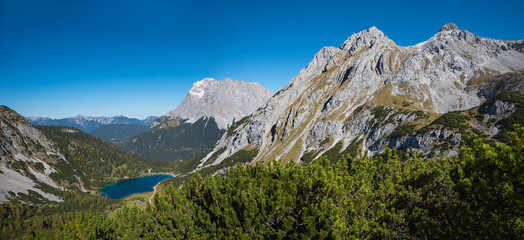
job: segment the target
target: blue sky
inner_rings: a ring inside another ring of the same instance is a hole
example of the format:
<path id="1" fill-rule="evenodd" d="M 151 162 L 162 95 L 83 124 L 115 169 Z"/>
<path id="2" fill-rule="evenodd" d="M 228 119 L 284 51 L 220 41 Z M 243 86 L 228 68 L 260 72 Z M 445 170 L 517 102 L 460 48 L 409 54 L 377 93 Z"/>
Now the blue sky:
<path id="1" fill-rule="evenodd" d="M 228 77 L 238 80 L 258 82 L 274 92 L 285 86 L 312 58 L 322 46 L 339 46 L 353 33 L 375 26 L 402 47 L 428 40 L 444 23 L 453 22 L 461 29 L 466 29 L 481 36 L 507 40 L 524 39 L 524 0 L 510 1 L 463 1 L 459 0 L 439 1 L 270 1 L 227 1 L 113 0 L 0 0 L 0 105 L 6 105 L 25 116 L 43 116 L 59 118 L 77 115 L 102 116 L 125 115 L 131 117 L 143 118 L 150 115 L 162 115 L 175 108 L 181 101 L 194 82 L 206 77 L 221 79 Z"/>

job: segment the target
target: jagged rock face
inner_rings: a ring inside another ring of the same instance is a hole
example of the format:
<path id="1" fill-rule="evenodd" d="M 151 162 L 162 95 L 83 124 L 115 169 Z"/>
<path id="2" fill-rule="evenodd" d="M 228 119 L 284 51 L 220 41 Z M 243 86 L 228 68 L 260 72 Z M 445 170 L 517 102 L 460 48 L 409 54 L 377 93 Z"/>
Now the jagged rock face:
<path id="1" fill-rule="evenodd" d="M 313 150 L 325 151 L 340 141 L 344 141 L 346 147 L 353 139 L 366 137 L 365 148 L 372 146 L 382 137 L 392 132 L 399 124 L 375 125 L 377 116 L 365 111 L 355 114 L 356 109 L 361 106 L 371 107 L 392 104 L 392 100 L 410 102 L 412 109 L 437 114 L 479 106 L 484 101 L 503 89 L 523 92 L 523 82 L 522 71 L 517 71 L 524 68 L 524 40 L 512 41 L 504 41 L 480 37 L 465 30 L 460 30 L 453 24 L 446 24 L 437 34 L 427 41 L 413 46 L 405 47 L 398 46 L 379 30 L 374 27 L 351 36 L 339 47 L 325 47 L 316 54 L 310 64 L 305 68 L 284 88 L 275 94 L 263 108 L 259 109 L 246 121 L 236 128 L 234 134 L 227 134 L 219 140 L 213 151 L 203 158 L 201 166 L 219 149 L 226 148 L 213 164 L 217 164 L 241 149 L 255 147 L 259 149 L 258 154 L 254 161 L 266 161 L 277 159 L 297 161 L 305 152 Z M 407 122 L 411 119 L 397 119 Z M 327 138 L 329 144 L 322 144 Z M 407 141 L 399 141 L 395 146 Z"/>
<path id="2" fill-rule="evenodd" d="M 493 136 L 499 133 L 502 126 L 500 124 L 500 120 L 507 117 L 515 112 L 516 107 L 515 103 L 497 100 L 488 104 L 484 104 L 478 108 L 480 113 L 486 113 L 482 121 L 484 125 L 489 126 L 485 131 L 490 135 Z M 488 124 L 493 123 L 495 124 Z"/>
<path id="3" fill-rule="evenodd" d="M 203 117 L 213 117 L 216 121 L 220 129 L 225 129 L 232 124 L 233 120 L 238 120 L 252 113 L 266 102 L 272 95 L 271 91 L 263 87 L 259 83 L 255 83 L 233 80 L 229 78 L 219 81 L 212 78 L 206 78 L 196 82 L 178 107 L 167 114 L 168 117 L 175 118 L 189 119 L 189 122 L 193 122 Z"/>
<path id="4" fill-rule="evenodd" d="M 465 30 L 459 30 L 452 24 L 443 27 L 437 34 L 427 41 L 413 46 L 412 55 L 403 65 L 399 71 L 392 75 L 390 79 L 393 87 L 392 94 L 397 95 L 409 95 L 420 102 L 428 109 L 438 113 L 443 113 L 455 110 L 465 110 L 479 105 L 485 99 L 477 95 L 477 91 L 468 91 L 468 86 L 481 83 L 481 78 L 524 69 L 524 52 L 521 46 L 524 41 L 503 41 L 480 37 Z"/>
<path id="5" fill-rule="evenodd" d="M 134 118 L 128 118 L 124 116 L 104 117 L 94 117 L 78 115 L 77 116 L 68 118 L 58 119 L 53 119 L 45 117 L 27 117 L 27 120 L 32 124 L 36 126 L 44 125 L 45 126 L 68 126 L 77 128 L 87 133 L 101 126 L 106 125 L 112 124 L 117 125 L 126 125 L 135 124 L 148 126 L 159 117 L 151 116 L 143 120 L 141 120 Z"/>
<path id="6" fill-rule="evenodd" d="M 4 106 L 0 106 L 0 193 L 0 203 L 21 194 L 31 195 L 30 191 L 35 192 L 45 199 L 53 201 L 62 201 L 58 197 L 44 191 L 38 187 L 38 185 L 45 184 L 58 189 L 58 185 L 48 176 L 57 171 L 50 164 L 60 159 L 65 161 L 65 159 L 59 151 L 54 147 L 54 143 L 48 139 L 38 130 L 31 125 L 26 119 L 10 109 Z"/>
<path id="7" fill-rule="evenodd" d="M 490 115 L 494 115 L 499 117 L 503 117 L 505 115 L 510 114 L 514 111 L 515 107 L 514 103 L 497 100 L 494 103 L 487 105 L 482 106 L 479 110 Z"/>

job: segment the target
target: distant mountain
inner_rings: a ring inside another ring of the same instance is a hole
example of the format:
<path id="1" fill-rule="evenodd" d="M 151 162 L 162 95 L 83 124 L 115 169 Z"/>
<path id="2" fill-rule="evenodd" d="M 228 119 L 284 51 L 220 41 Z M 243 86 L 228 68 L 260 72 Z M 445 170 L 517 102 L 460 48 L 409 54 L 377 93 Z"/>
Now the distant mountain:
<path id="1" fill-rule="evenodd" d="M 175 118 L 188 119 L 189 122 L 194 122 L 203 117 L 213 117 L 220 129 L 226 129 L 232 124 L 233 120 L 238 120 L 250 114 L 258 108 L 264 105 L 267 99 L 272 96 L 272 92 L 263 87 L 258 83 L 233 80 L 229 78 L 219 81 L 212 78 L 206 78 L 195 83 L 186 96 L 177 108 L 169 112 L 166 116 L 170 118 Z M 159 125 L 157 121 L 153 126 Z"/>
<path id="2" fill-rule="evenodd" d="M 241 151 L 257 151 L 251 162 L 264 162 L 279 159 L 284 162 L 310 160 L 323 155 L 338 156 L 342 154 L 368 151 L 368 155 L 380 154 L 386 146 L 421 151 L 429 156 L 447 156 L 456 154 L 468 133 L 476 133 L 498 141 L 504 139 L 500 134 L 513 127 L 511 123 L 523 124 L 521 99 L 524 92 L 524 40 L 506 41 L 480 37 L 450 23 L 441 28 L 432 38 L 416 45 L 407 47 L 398 46 L 376 27 L 352 35 L 339 47 L 325 47 L 318 52 L 308 66 L 299 72 L 286 87 L 279 91 L 262 107 L 249 116 L 234 124 L 207 155 L 196 164 L 200 170 L 210 166 L 217 166 Z M 487 99 L 499 99 L 492 102 Z"/>
<path id="3" fill-rule="evenodd" d="M 45 126 L 69 126 L 77 128 L 87 133 L 101 126 L 110 124 L 119 125 L 125 125 L 134 124 L 148 126 L 159 117 L 151 116 L 143 120 L 141 120 L 134 118 L 129 118 L 124 116 L 104 117 L 94 117 L 78 115 L 77 116 L 68 118 L 58 119 L 53 119 L 45 117 L 27 117 L 30 123 L 36 126 L 44 125 Z"/>
<path id="4" fill-rule="evenodd" d="M 211 117 L 203 117 L 193 122 L 177 118 L 168 120 L 164 119 L 163 123 L 159 125 L 155 128 L 137 135 L 130 140 L 123 144 L 123 148 L 128 151 L 147 157 L 157 158 L 172 161 L 187 160 L 199 156 L 208 152 L 220 137 L 224 134 L 225 130 L 219 128 L 215 120 Z"/>
<path id="5" fill-rule="evenodd" d="M 148 126 L 160 117 L 154 116 L 150 116 L 148 117 L 143 120 L 142 121 L 143 124 L 142 125 Z"/>
<path id="6" fill-rule="evenodd" d="M 145 131 L 149 128 L 143 125 L 133 124 L 120 125 L 116 124 L 110 124 L 106 125 L 102 125 L 88 133 L 105 141 L 117 144 L 117 145 L 121 144 L 126 141 L 140 133 Z"/>
<path id="7" fill-rule="evenodd" d="M 145 156 L 174 161 L 183 160 L 188 160 L 208 152 L 231 124 L 250 114 L 265 103 L 267 99 L 273 94 L 258 83 L 238 81 L 227 78 L 221 81 L 209 77 L 195 83 L 182 102 L 176 109 L 157 119 L 150 126 L 150 130 L 137 135 L 122 145 L 124 149 Z"/>

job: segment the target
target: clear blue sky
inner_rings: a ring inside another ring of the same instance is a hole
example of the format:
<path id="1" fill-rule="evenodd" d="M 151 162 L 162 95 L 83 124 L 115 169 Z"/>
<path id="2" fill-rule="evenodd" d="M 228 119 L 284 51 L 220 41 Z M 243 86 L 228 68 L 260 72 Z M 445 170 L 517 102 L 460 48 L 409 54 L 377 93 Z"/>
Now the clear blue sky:
<path id="1" fill-rule="evenodd" d="M 481 36 L 507 40 L 524 39 L 524 1 L 485 1 L 481 0 L 469 1 L 453 0 L 443 1 L 253 1 L 145 0 L 141 1 L 125 0 L 0 0 L 0 105 L 6 105 L 25 116 L 44 116 L 59 118 L 77 115 L 104 116 L 122 115 L 141 118 L 151 115 L 163 115 L 177 106 L 195 81 L 208 77 L 219 79 L 230 77 L 237 80 L 256 81 L 274 92 L 285 86 L 312 58 L 322 46 L 339 46 L 352 34 L 375 25 L 399 45 L 406 46 L 427 40 L 447 22 L 455 22 L 460 29 L 466 29 Z"/>

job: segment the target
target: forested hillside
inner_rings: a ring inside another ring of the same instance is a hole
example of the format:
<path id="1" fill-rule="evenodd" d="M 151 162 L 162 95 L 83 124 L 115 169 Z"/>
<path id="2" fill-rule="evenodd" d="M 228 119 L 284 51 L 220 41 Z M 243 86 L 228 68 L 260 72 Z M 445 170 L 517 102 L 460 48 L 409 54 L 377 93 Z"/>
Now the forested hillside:
<path id="1" fill-rule="evenodd" d="M 225 130 L 219 128 L 214 118 L 210 117 L 203 117 L 191 123 L 186 121 L 178 122 L 173 127 L 166 123 L 165 127 L 159 123 L 160 127 L 141 133 L 137 135 L 123 145 L 124 149 L 142 156 L 156 158 L 171 161 L 179 161 L 188 160 L 206 153 L 213 147 L 216 142 L 223 134 Z"/>
<path id="2" fill-rule="evenodd" d="M 47 229 L 57 229 L 72 221 L 85 212 L 89 212 L 93 214 L 99 213 L 105 215 L 110 214 L 110 212 L 122 207 L 120 200 L 114 200 L 76 191 L 57 191 L 55 194 L 61 198 L 64 202 L 51 202 L 44 204 L 32 204 L 15 201 L 0 203 L 0 239 L 14 239 L 23 238 L 24 235 L 29 235 L 34 231 L 38 232 L 39 236 L 48 239 L 56 239 L 54 230 L 50 231 Z"/>
<path id="3" fill-rule="evenodd" d="M 18 239 L 29 231 L 36 231 L 44 235 L 48 233 L 48 229 L 57 229 L 56 227 L 72 221 L 84 212 L 99 213 L 106 216 L 117 209 L 122 208 L 125 202 L 120 200 L 114 200 L 97 196 L 99 187 L 105 183 L 127 177 L 135 177 L 152 172 L 165 172 L 173 170 L 176 166 L 174 163 L 162 160 L 146 158 L 126 152 L 117 146 L 106 142 L 96 137 L 87 134 L 73 127 L 39 126 L 35 130 L 51 140 L 53 144 L 64 158 L 48 163 L 56 170 L 50 173 L 49 177 L 55 181 L 61 187 L 54 187 L 44 184 L 37 185 L 39 190 L 57 197 L 58 201 L 53 201 L 44 198 L 30 189 L 28 194 L 19 193 L 19 197 L 0 203 L 0 239 Z M 40 171 L 44 170 L 44 163 L 28 165 Z M 13 161 L 13 166 L 24 166 L 22 161 Z M 38 156 L 35 151 L 27 153 Z M 57 239 L 53 234 L 49 239 Z M 29 175 L 30 179 L 37 179 L 33 176 Z"/>
<path id="4" fill-rule="evenodd" d="M 524 233 L 524 128 L 517 126 L 507 144 L 489 145 L 477 136 L 469 137 L 458 156 L 429 160 L 414 152 L 403 155 L 388 149 L 381 155 L 373 157 L 366 156 L 355 158 L 345 156 L 335 162 L 323 157 L 308 164 L 289 163 L 284 166 L 277 162 L 265 164 L 239 166 L 229 169 L 222 175 L 209 176 L 204 178 L 197 174 L 180 188 L 169 186 L 164 193 L 156 195 L 151 206 L 144 210 L 136 209 L 121 209 L 112 217 L 99 213 L 87 213 L 50 231 L 33 231 L 26 234 L 28 238 L 43 237 L 73 239 L 221 239 L 225 237 L 248 239 L 354 239 L 521 239 Z"/>
<path id="5" fill-rule="evenodd" d="M 96 188 L 107 182 L 121 178 L 128 177 L 136 177 L 145 174 L 150 170 L 153 172 L 165 172 L 170 171 L 175 167 L 174 163 L 162 160 L 142 157 L 133 153 L 129 153 L 117 146 L 106 142 L 96 137 L 92 136 L 72 127 L 42 126 L 36 127 L 43 132 L 58 145 L 59 148 L 71 165 L 82 174 L 80 175 L 87 189 L 92 188 Z M 57 174 L 73 176 L 67 172 L 61 172 Z"/>
<path id="6" fill-rule="evenodd" d="M 104 140 L 108 142 L 120 145 L 124 143 L 131 138 L 147 130 L 147 126 L 135 124 L 120 125 L 114 124 L 109 124 L 107 125 L 103 125 L 93 130 L 88 134 L 95 136 Z"/>

